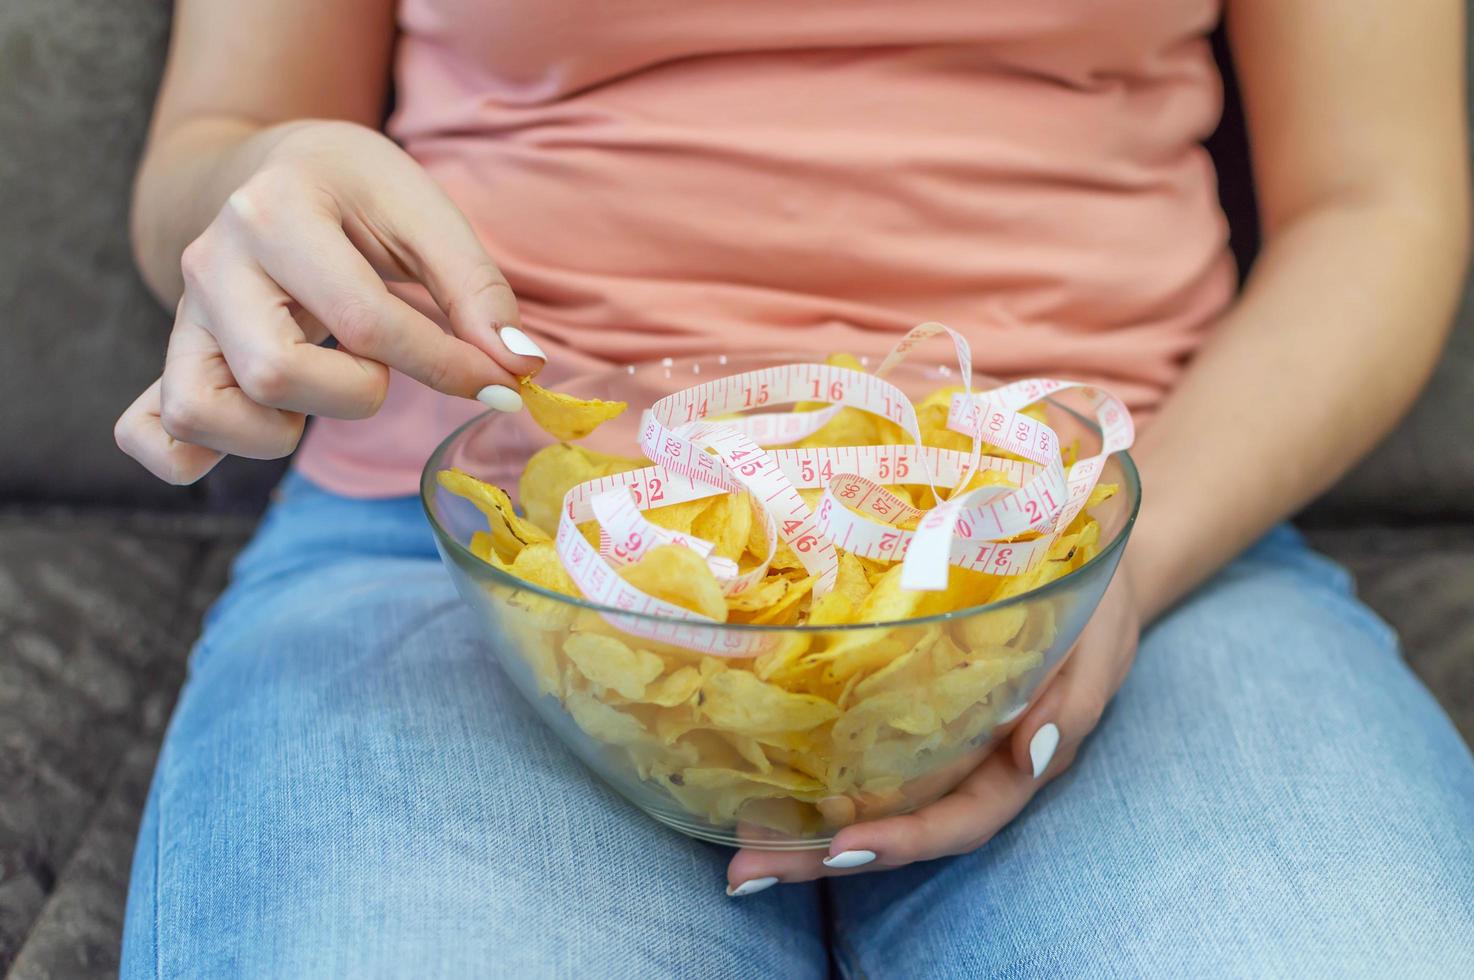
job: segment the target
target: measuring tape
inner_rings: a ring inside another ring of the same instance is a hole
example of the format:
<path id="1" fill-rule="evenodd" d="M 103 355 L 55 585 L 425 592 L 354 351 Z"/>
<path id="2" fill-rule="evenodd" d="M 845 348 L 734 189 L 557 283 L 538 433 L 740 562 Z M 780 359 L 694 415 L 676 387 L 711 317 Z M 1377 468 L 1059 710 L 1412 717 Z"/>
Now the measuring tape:
<path id="1" fill-rule="evenodd" d="M 920 590 L 944 590 L 952 565 L 1002 576 L 1025 573 L 1042 562 L 1055 538 L 1085 506 L 1111 454 L 1131 447 L 1135 428 L 1122 401 L 1098 387 L 1047 379 L 1028 379 L 974 394 L 971 351 L 965 337 L 940 324 L 926 323 L 907 332 L 873 374 L 825 364 L 786 364 L 716 379 L 664 397 L 642 414 L 638 444 L 653 466 L 586 481 L 565 494 L 555 548 L 585 598 L 618 611 L 600 614 L 620 630 L 700 652 L 731 657 L 760 655 L 774 640 L 767 631 L 738 629 L 652 596 L 627 583 L 614 569 L 637 561 L 655 547 L 672 544 L 690 548 L 704 559 L 726 595 L 739 594 L 765 578 L 779 539 L 787 543 L 812 579 L 818 597 L 835 587 L 839 550 L 879 560 L 902 562 L 902 586 Z M 913 402 L 885 377 L 924 341 L 946 334 L 956 351 L 963 389 L 950 402 L 946 427 L 972 439 L 969 452 L 924 446 Z M 746 495 L 767 539 L 766 560 L 745 572 L 703 538 L 659 527 L 642 515 L 645 510 L 733 492 Z M 1068 388 L 1079 390 L 1103 433 L 1099 453 L 1064 467 L 1057 433 L 1021 410 Z M 767 450 L 763 443 L 793 443 L 817 432 L 843 408 L 858 409 L 895 424 L 912 440 L 911 444 Z M 887 488 L 899 484 L 929 486 L 937 505 L 925 511 Z M 1011 486 L 992 483 L 954 494 L 982 471 L 999 472 Z M 593 546 L 577 527 L 590 519 L 599 521 L 599 545 Z M 767 408 L 806 402 L 828 405 L 813 411 L 772 412 Z M 813 509 L 797 491 L 818 488 L 824 491 Z M 1022 457 L 1016 460 L 983 455 L 984 446 Z M 1039 536 L 1026 541 L 1010 540 L 1028 532 Z"/>

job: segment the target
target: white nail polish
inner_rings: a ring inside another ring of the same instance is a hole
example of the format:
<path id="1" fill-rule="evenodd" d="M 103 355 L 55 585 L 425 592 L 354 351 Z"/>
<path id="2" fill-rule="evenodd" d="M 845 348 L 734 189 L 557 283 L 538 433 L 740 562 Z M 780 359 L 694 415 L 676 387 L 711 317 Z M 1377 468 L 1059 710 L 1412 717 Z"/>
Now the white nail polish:
<path id="1" fill-rule="evenodd" d="M 730 897 L 741 897 L 751 895 L 764 890 L 777 883 L 779 879 L 773 876 L 767 876 L 748 880 L 735 887 L 727 887 L 726 894 Z"/>
<path id="2" fill-rule="evenodd" d="M 512 353 L 518 355 L 535 357 L 546 361 L 546 355 L 538 345 L 526 334 L 518 328 L 510 326 L 505 326 L 498 329 L 499 337 L 506 348 Z"/>
<path id="3" fill-rule="evenodd" d="M 836 855 L 823 859 L 823 864 L 829 868 L 840 869 L 847 869 L 859 867 L 874 861 L 877 856 L 875 852 L 867 850 L 846 850 Z"/>
<path id="4" fill-rule="evenodd" d="M 1033 768 L 1033 775 L 1036 780 L 1046 771 L 1058 746 L 1060 738 L 1059 728 L 1053 723 L 1047 723 L 1037 730 L 1030 741 L 1029 752 Z"/>
<path id="5" fill-rule="evenodd" d="M 519 411 L 522 406 L 522 398 L 515 390 L 503 385 L 490 385 L 478 391 L 476 399 L 493 410 L 510 413 Z"/>

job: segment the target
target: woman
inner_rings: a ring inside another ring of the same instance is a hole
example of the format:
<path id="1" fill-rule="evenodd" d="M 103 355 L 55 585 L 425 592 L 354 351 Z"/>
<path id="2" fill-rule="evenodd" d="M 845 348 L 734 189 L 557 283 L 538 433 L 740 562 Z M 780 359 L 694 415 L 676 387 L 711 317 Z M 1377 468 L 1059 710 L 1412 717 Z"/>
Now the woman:
<path id="1" fill-rule="evenodd" d="M 183 1 L 135 201 L 135 250 L 149 283 L 177 312 L 162 376 L 117 423 L 119 445 L 167 481 L 195 481 L 224 455 L 284 456 L 317 415 L 276 504 L 207 624 L 160 760 L 135 860 L 124 956 L 126 975 L 824 975 L 830 956 L 847 975 L 1455 975 L 1474 964 L 1474 763 L 1450 724 L 1400 660 L 1392 631 L 1354 599 L 1347 576 L 1279 522 L 1330 484 L 1389 429 L 1427 377 L 1446 331 L 1468 248 L 1460 3 L 1228 0 L 1226 15 L 1252 131 L 1266 248 L 1237 298 L 1210 164 L 1197 142 L 1214 127 L 1221 93 L 1205 37 L 1221 13 L 1215 3 L 734 2 L 492 4 L 466 0 Z M 721 851 L 676 837 L 610 799 L 536 724 L 488 658 L 434 556 L 413 489 L 433 442 L 482 406 L 517 411 L 514 377 L 538 370 L 553 381 L 596 364 L 741 347 L 882 351 L 919 319 L 939 319 L 969 333 L 982 371 L 1095 379 L 1127 398 L 1145 424 L 1138 452 L 1148 497 L 1124 566 L 1066 668 L 1021 718 L 1009 741 L 948 797 L 914 814 L 847 827 L 826 855 Z M 377 132 L 395 61 L 393 141 Z"/>

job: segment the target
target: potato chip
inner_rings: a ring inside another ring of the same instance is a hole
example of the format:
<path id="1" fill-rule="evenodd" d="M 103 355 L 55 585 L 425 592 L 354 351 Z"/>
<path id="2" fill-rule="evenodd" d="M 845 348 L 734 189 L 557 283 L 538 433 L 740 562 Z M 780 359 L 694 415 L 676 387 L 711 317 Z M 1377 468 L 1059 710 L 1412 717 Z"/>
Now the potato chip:
<path id="1" fill-rule="evenodd" d="M 877 444 L 881 441 L 877 423 L 884 421 L 869 413 L 855 408 L 842 408 L 838 413 L 816 432 L 798 442 L 797 447 L 857 446 Z"/>
<path id="2" fill-rule="evenodd" d="M 653 730 L 662 743 L 668 746 L 673 745 L 700 727 L 701 721 L 693 704 L 689 701 L 661 711 L 655 717 Z"/>
<path id="3" fill-rule="evenodd" d="M 872 591 L 873 587 L 860 558 L 847 552 L 842 552 L 839 557 L 838 572 L 834 591 L 843 594 L 849 602 L 852 609 L 858 610 Z"/>
<path id="4" fill-rule="evenodd" d="M 698 697 L 698 706 L 701 714 L 717 727 L 742 734 L 771 733 L 805 731 L 839 716 L 838 708 L 831 702 L 810 695 L 795 693 L 760 679 L 750 672 L 742 669 L 726 669 L 715 672 L 705 679 Z"/>
<path id="5" fill-rule="evenodd" d="M 981 656 L 998 651 L 1009 652 L 1002 647 L 983 649 L 976 646 L 966 651 L 956 643 L 950 634 L 944 631 L 926 654 L 930 662 L 929 674 L 935 676 L 962 664 L 969 656 Z"/>
<path id="6" fill-rule="evenodd" d="M 478 531 L 473 533 L 468 549 L 478 558 L 504 570 L 509 567 L 496 552 L 491 533 L 486 531 Z"/>
<path id="7" fill-rule="evenodd" d="M 447 490 L 472 502 L 487 518 L 492 546 L 503 560 L 512 561 L 526 545 L 551 541 L 550 536 L 539 527 L 517 515 L 508 495 L 497 486 L 478 480 L 458 469 L 446 469 L 437 473 L 437 481 Z"/>
<path id="8" fill-rule="evenodd" d="M 882 780 L 904 780 L 925 772 L 935 765 L 935 760 L 926 756 L 942 746 L 947 736 L 939 728 L 922 735 L 907 735 L 880 740 L 864 751 L 860 764 L 866 785 L 889 788 L 891 784 Z"/>
<path id="9" fill-rule="evenodd" d="M 770 769 L 765 772 L 740 771 L 731 769 L 693 767 L 684 770 L 685 784 L 699 788 L 723 788 L 746 782 L 781 788 L 791 793 L 811 793 L 821 788 L 821 784 L 812 777 L 795 771 Z"/>
<path id="10" fill-rule="evenodd" d="M 854 618 L 855 604 L 846 592 L 836 588 L 813 602 L 807 622 L 809 626 L 818 627 L 848 623 Z"/>
<path id="11" fill-rule="evenodd" d="M 932 666 L 931 653 L 942 633 L 942 627 L 935 625 L 924 627 L 909 649 L 893 658 L 887 663 L 859 681 L 854 690 L 855 697 L 863 699 L 884 691 L 908 686 L 919 682 Z"/>
<path id="12" fill-rule="evenodd" d="M 562 696 L 562 667 L 558 660 L 557 646 L 562 634 L 560 629 L 548 630 L 540 628 L 539 618 L 528 614 L 510 599 L 498 596 L 493 598 L 493 607 L 497 612 L 496 620 L 508 643 L 526 663 L 531 672 L 538 695 Z"/>
<path id="13" fill-rule="evenodd" d="M 756 624 L 787 625 L 796 622 L 802 602 L 809 597 L 817 576 L 808 576 L 798 581 L 792 582 L 779 600 L 772 605 L 751 617 L 749 621 Z"/>
<path id="14" fill-rule="evenodd" d="M 543 388 L 530 379 L 520 381 L 520 390 L 524 405 L 535 423 L 555 438 L 564 441 L 580 439 L 589 435 L 601 424 L 623 413 L 627 407 L 626 402 L 595 399 L 582 399 L 563 393 Z"/>
<path id="15" fill-rule="evenodd" d="M 1093 489 L 1083 509 L 1087 511 L 1114 497 L 1119 491 L 1119 484 L 1098 483 Z"/>
<path id="16" fill-rule="evenodd" d="M 973 649 L 1004 646 L 1017 635 L 1027 619 L 1027 611 L 1021 606 L 1016 604 L 993 611 L 970 615 L 956 624 L 957 640 L 964 649 Z"/>
<path id="17" fill-rule="evenodd" d="M 532 672 L 537 691 L 541 695 L 562 696 L 561 672 L 560 665 L 557 659 L 555 633 L 541 631 L 541 636 L 537 638 L 530 638 L 519 643 L 518 650 Z"/>
<path id="18" fill-rule="evenodd" d="M 579 727 L 591 737 L 599 741 L 618 746 L 645 745 L 653 739 L 641 722 L 633 716 L 608 705 L 591 694 L 569 685 L 564 697 L 564 705 Z"/>
<path id="19" fill-rule="evenodd" d="M 713 543 L 715 555 L 737 561 L 747 547 L 752 526 L 757 523 L 761 532 L 761 521 L 755 522 L 750 499 L 746 493 L 720 495 L 709 499 L 709 506 L 702 510 L 691 523 L 690 531 L 698 537 Z"/>
<path id="20" fill-rule="evenodd" d="M 688 548 L 678 545 L 662 545 L 650 550 L 638 562 L 616 569 L 627 582 L 649 595 L 718 621 L 726 621 L 728 611 L 725 597 L 711 569 L 700 555 Z"/>
<path id="21" fill-rule="evenodd" d="M 952 566 L 948 570 L 947 586 L 943 589 L 926 593 L 918 604 L 915 615 L 924 616 L 964 609 L 989 602 L 998 589 L 1001 579 L 975 570 Z"/>
<path id="22" fill-rule="evenodd" d="M 528 546 L 519 552 L 509 568 L 511 574 L 526 581 L 565 595 L 577 597 L 581 594 L 577 586 L 567 572 L 557 554 L 555 545 L 551 542 L 540 542 Z"/>
<path id="23" fill-rule="evenodd" d="M 760 679 L 768 680 L 798 659 L 806 652 L 811 641 L 811 635 L 807 633 L 787 632 L 778 637 L 773 648 L 753 660 L 753 671 Z"/>
<path id="24" fill-rule="evenodd" d="M 1005 657 L 988 657 L 970 661 L 934 678 L 928 688 L 928 696 L 939 717 L 945 722 L 952 721 L 973 705 L 986 700 L 989 694 L 1006 681 L 1038 665 L 1043 659 L 1038 653 L 1023 653 Z"/>
<path id="25" fill-rule="evenodd" d="M 935 731 L 943 724 L 933 706 L 909 691 L 889 691 L 853 704 L 834 725 L 833 738 L 835 745 L 844 751 L 861 752 L 873 746 L 884 728 L 915 734 Z"/>
<path id="26" fill-rule="evenodd" d="M 816 661 L 822 656 L 825 660 L 819 680 L 827 686 L 845 685 L 854 677 L 880 669 L 910 648 L 903 632 L 896 630 L 874 629 L 850 632 L 842 635 L 845 642 L 834 644 L 822 654 L 813 656 Z"/>
<path id="27" fill-rule="evenodd" d="M 695 534 L 694 527 L 698 517 L 724 497 L 706 497 L 653 508 L 644 512 L 644 517 L 652 523 L 662 528 L 680 533 Z"/>
<path id="28" fill-rule="evenodd" d="M 759 772 L 772 772 L 773 766 L 766 753 L 764 746 L 756 739 L 750 736 L 729 732 L 721 732 L 722 736 L 737 752 L 741 757 Z"/>
<path id="29" fill-rule="evenodd" d="M 1057 630 L 1054 605 L 1052 601 L 1038 601 L 1029 604 L 1026 621 L 1016 637 L 1011 641 L 1010 646 L 1016 650 L 1032 651 L 1046 649 L 1053 643 Z"/>
<path id="30" fill-rule="evenodd" d="M 911 618 L 923 594 L 917 591 L 904 589 L 901 585 L 902 565 L 896 564 L 878 579 L 873 590 L 865 597 L 856 610 L 852 621 L 856 623 L 887 623 Z M 885 635 L 883 631 L 856 630 L 840 634 L 824 653 L 825 659 L 836 660 L 843 657 L 851 651 L 874 644 Z"/>
<path id="31" fill-rule="evenodd" d="M 645 696 L 647 686 L 664 672 L 665 664 L 661 658 L 651 653 L 635 650 L 616 639 L 595 634 L 573 633 L 564 641 L 563 652 L 577 669 L 599 689 L 609 689 L 627 700 L 640 700 Z"/>
<path id="32" fill-rule="evenodd" d="M 987 486 L 1012 487 L 1016 485 L 1005 472 L 999 470 L 981 469 L 971 475 L 968 481 L 962 488 L 951 491 L 949 496 L 958 496 Z"/>
<path id="33" fill-rule="evenodd" d="M 648 466 L 645 460 L 612 456 L 564 443 L 555 443 L 539 450 L 528 459 L 519 481 L 519 500 L 528 519 L 551 535 L 555 536 L 564 497 L 575 485 L 594 479 Z"/>
<path id="34" fill-rule="evenodd" d="M 742 592 L 727 597 L 728 608 L 735 612 L 747 612 L 760 611 L 776 605 L 788 591 L 791 583 L 788 579 L 777 576 L 768 576 Z"/>
<path id="35" fill-rule="evenodd" d="M 1034 591 L 1063 576 L 1071 570 L 1070 562 L 1064 559 L 1054 560 L 1046 559 L 1030 571 L 1006 578 L 993 596 L 994 601 L 1016 597 L 1028 592 Z"/>
<path id="36" fill-rule="evenodd" d="M 672 708 L 689 702 L 696 694 L 700 688 L 702 679 L 699 671 L 692 667 L 682 667 L 646 686 L 645 692 L 638 700 L 667 708 Z"/>
<path id="37" fill-rule="evenodd" d="M 719 786 L 691 786 L 686 784 L 686 771 L 669 772 L 663 777 L 666 790 L 686 809 L 715 823 L 732 823 L 737 821 L 739 813 L 753 812 L 753 804 L 761 800 L 794 796 L 794 791 L 781 786 L 767 785 L 751 780 L 736 781 Z"/>
<path id="38" fill-rule="evenodd" d="M 881 561 L 863 556 L 855 556 L 855 559 L 859 564 L 864 573 L 869 584 L 873 588 L 880 578 L 893 567 L 893 563 Z"/>

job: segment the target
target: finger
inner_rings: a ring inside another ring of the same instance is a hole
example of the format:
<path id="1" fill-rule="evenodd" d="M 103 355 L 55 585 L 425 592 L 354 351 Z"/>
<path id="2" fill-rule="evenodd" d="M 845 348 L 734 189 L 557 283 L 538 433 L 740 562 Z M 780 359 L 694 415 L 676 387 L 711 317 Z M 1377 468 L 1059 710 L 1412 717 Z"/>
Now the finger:
<path id="1" fill-rule="evenodd" d="M 216 341 L 199 322 L 191 303 L 183 303 L 171 337 L 161 382 L 160 411 L 162 428 L 172 439 L 228 454 L 261 459 L 278 458 L 290 454 L 299 441 L 305 420 L 301 414 L 282 411 L 257 404 L 238 388 Z"/>
<path id="2" fill-rule="evenodd" d="M 753 848 L 743 848 L 734 855 L 727 868 L 727 892 L 729 896 L 738 897 L 766 888 L 767 884 L 792 883 L 811 880 L 823 876 L 824 870 L 821 860 L 825 853 L 821 851 L 772 851 Z"/>
<path id="3" fill-rule="evenodd" d="M 729 891 L 735 892 L 745 884 L 771 877 L 788 883 L 881 870 L 970 851 L 985 842 L 1017 815 L 1032 797 L 1037 784 L 1017 771 L 1005 754 L 993 754 L 983 761 L 948 795 L 911 813 L 855 824 L 837 832 L 827 851 L 778 852 L 744 849 L 728 864 Z"/>
<path id="4" fill-rule="evenodd" d="M 378 222 L 387 225 L 381 234 L 374 234 L 380 244 L 400 243 L 395 257 L 423 284 L 446 315 L 455 334 L 480 349 L 518 377 L 534 374 L 543 367 L 547 356 L 522 327 L 516 296 L 503 274 L 487 254 L 475 232 L 457 207 L 431 183 L 424 194 L 403 197 L 383 208 Z"/>
<path id="5" fill-rule="evenodd" d="M 347 240 L 340 227 L 317 210 L 261 208 L 254 198 L 239 202 L 232 196 L 233 233 L 247 236 L 264 272 L 332 332 L 344 349 L 392 367 L 441 392 L 469 398 L 492 384 L 514 388 L 517 379 L 510 372 L 473 345 L 452 336 L 390 292 L 360 252 Z"/>
<path id="6" fill-rule="evenodd" d="M 161 420 L 161 379 L 154 381 L 121 415 L 114 427 L 115 441 L 121 450 L 138 461 L 157 477 L 174 485 L 192 484 L 209 472 L 223 457 L 222 453 L 174 439 L 164 430 Z"/>
<path id="7" fill-rule="evenodd" d="M 320 348 L 306 330 L 317 333 L 322 327 L 315 317 L 303 316 L 306 326 L 293 315 L 294 302 L 248 255 L 238 254 L 214 261 L 208 274 L 200 277 L 198 292 L 204 323 L 218 344 L 236 384 L 255 404 L 286 411 L 345 419 L 367 418 L 377 411 L 388 391 L 388 370 L 382 363 L 343 349 Z"/>
<path id="8" fill-rule="evenodd" d="M 885 869 L 968 852 L 985 843 L 1020 812 L 1036 792 L 1037 783 L 1017 770 L 1004 752 L 988 755 L 951 793 L 910 813 L 856 824 L 837 833 L 829 849 L 831 865 L 846 853 L 872 853 L 876 857 L 866 865 Z"/>

